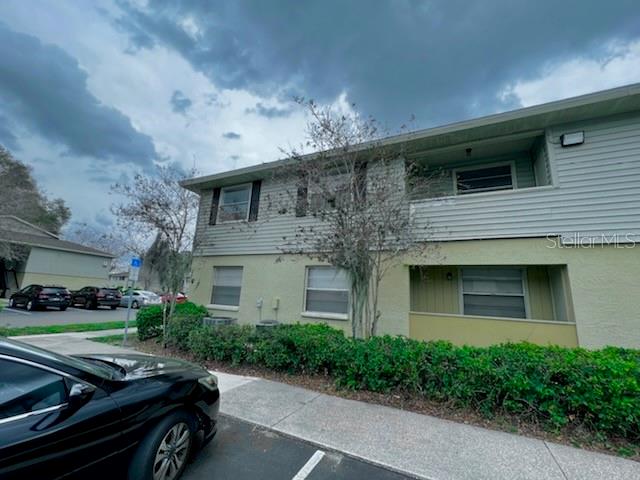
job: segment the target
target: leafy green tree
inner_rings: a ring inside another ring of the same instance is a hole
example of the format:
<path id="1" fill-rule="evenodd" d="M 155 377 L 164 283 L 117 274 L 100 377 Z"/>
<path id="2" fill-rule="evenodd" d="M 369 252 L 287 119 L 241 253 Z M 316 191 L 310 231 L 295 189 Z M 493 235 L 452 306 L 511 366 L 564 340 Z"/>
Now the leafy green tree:
<path id="1" fill-rule="evenodd" d="M 0 215 L 14 215 L 37 226 L 55 234 L 59 234 L 62 228 L 70 219 L 71 213 L 62 198 L 50 199 L 41 191 L 32 175 L 31 168 L 15 158 L 9 151 L 0 145 Z M 0 240 L 0 256 L 7 261 L 19 260 L 24 257 L 26 253 L 25 249 Z"/>

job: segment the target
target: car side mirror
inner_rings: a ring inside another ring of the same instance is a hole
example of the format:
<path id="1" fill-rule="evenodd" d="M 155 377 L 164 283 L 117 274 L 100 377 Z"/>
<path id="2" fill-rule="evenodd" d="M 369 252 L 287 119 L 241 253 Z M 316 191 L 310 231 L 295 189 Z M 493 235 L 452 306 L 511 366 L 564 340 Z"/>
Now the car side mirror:
<path id="1" fill-rule="evenodd" d="M 88 401 L 92 396 L 96 389 L 94 386 L 84 383 L 74 383 L 71 387 L 68 398 L 69 400 L 69 406 L 72 408 L 78 408 Z"/>

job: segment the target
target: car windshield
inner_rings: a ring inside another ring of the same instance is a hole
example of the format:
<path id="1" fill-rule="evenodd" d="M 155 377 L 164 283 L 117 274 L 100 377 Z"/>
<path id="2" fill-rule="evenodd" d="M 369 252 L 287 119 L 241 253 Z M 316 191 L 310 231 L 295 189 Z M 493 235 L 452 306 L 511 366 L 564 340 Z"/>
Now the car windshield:
<path id="1" fill-rule="evenodd" d="M 14 340 L 6 339 L 1 340 L 8 343 L 15 348 L 26 353 L 34 354 L 41 357 L 58 362 L 101 378 L 111 380 L 119 378 L 121 372 L 105 364 L 96 364 L 77 358 L 60 354 L 28 344 Z"/>

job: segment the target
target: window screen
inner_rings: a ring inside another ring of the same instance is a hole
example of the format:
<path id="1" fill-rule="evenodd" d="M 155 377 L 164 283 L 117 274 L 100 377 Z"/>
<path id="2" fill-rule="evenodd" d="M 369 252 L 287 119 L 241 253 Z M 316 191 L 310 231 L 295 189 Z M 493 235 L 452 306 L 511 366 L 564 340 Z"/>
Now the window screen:
<path id="1" fill-rule="evenodd" d="M 526 318 L 525 295 L 523 284 L 523 270 L 519 268 L 468 267 L 462 270 L 462 283 L 464 314 L 469 315 L 490 316 L 516 318 Z"/>
<path id="2" fill-rule="evenodd" d="M 349 305 L 349 289 L 347 276 L 344 271 L 331 267 L 308 267 L 307 272 L 307 282 L 305 296 L 305 310 L 309 312 L 314 312 L 348 314 Z"/>
<path id="3" fill-rule="evenodd" d="M 505 165 L 456 171 L 456 186 L 458 194 L 478 193 L 479 192 L 513 189 L 513 179 L 510 163 Z"/>
<path id="4" fill-rule="evenodd" d="M 211 303 L 216 305 L 239 306 L 241 288 L 243 267 L 214 267 L 214 277 Z"/>
<path id="5" fill-rule="evenodd" d="M 229 221 L 247 220 L 248 218 L 252 184 L 241 185 L 222 188 L 221 195 L 219 206 L 218 219 L 221 222 Z"/>

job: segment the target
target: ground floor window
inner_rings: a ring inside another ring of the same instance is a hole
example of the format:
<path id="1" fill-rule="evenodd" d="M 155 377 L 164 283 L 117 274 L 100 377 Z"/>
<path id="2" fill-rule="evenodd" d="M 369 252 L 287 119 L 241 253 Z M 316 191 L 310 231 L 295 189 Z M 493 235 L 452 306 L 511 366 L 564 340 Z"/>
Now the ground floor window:
<path id="1" fill-rule="evenodd" d="M 305 291 L 305 303 L 304 310 L 308 312 L 315 312 L 339 314 L 348 314 L 349 304 L 349 286 L 347 276 L 345 271 L 333 267 L 319 266 L 307 267 Z"/>
<path id="2" fill-rule="evenodd" d="M 511 267 L 463 267 L 462 272 L 462 301 L 463 313 L 467 315 L 490 316 L 516 318 L 527 318 L 527 314 L 524 281 L 524 269 Z"/>
<path id="3" fill-rule="evenodd" d="M 214 267 L 214 276 L 211 303 L 215 305 L 235 306 L 239 306 L 241 290 L 243 267 L 231 266 Z"/>

